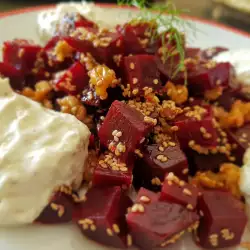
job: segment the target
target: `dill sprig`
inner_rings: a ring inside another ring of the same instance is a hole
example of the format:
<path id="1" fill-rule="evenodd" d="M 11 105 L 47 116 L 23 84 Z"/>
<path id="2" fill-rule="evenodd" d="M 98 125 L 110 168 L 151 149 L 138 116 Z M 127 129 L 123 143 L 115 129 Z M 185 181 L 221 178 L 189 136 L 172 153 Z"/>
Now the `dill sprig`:
<path id="1" fill-rule="evenodd" d="M 152 41 L 157 38 L 157 36 L 161 35 L 162 43 L 162 57 L 163 61 L 169 61 L 174 63 L 173 58 L 178 52 L 179 58 L 179 62 L 175 65 L 175 69 L 173 70 L 172 77 L 174 77 L 181 71 L 186 73 L 185 60 L 185 41 L 183 32 L 189 30 L 195 30 L 191 23 L 180 18 L 180 15 L 187 12 L 186 10 L 181 10 L 177 9 L 175 5 L 170 1 L 166 3 L 159 5 L 150 4 L 147 0 L 118 0 L 118 5 L 123 5 L 135 7 L 139 9 L 140 11 L 137 16 L 132 19 L 131 22 L 139 21 L 143 21 L 148 22 L 157 23 L 159 28 L 163 30 L 160 32 L 156 31 L 153 27 L 154 26 L 150 27 L 151 39 Z M 176 44 L 174 47 L 169 46 L 172 44 Z M 166 40 L 166 35 L 169 37 Z M 178 30 L 181 29 L 182 31 Z"/>

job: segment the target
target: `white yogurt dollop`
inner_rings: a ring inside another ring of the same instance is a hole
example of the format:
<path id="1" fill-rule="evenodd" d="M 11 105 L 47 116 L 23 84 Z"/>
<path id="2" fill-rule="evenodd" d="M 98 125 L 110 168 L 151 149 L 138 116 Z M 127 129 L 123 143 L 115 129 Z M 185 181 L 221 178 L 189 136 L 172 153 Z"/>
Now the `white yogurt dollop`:
<path id="1" fill-rule="evenodd" d="M 88 152 L 88 146 L 90 133 L 88 128 L 74 117 L 74 116 L 57 112 L 43 108 L 40 104 L 16 93 L 11 90 L 8 79 L 0 79 L 0 225 L 23 224 L 32 223 L 40 214 L 47 205 L 50 198 L 56 187 L 63 185 L 78 185 L 81 183 L 84 169 L 84 165 Z"/>

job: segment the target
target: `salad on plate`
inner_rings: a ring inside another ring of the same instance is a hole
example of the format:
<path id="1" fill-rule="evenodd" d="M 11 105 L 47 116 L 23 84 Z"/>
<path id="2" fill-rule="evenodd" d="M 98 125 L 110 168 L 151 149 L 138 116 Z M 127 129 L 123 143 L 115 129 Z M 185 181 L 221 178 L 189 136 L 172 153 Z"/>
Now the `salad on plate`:
<path id="1" fill-rule="evenodd" d="M 49 225 L 74 222 L 86 237 L 108 247 L 150 249 L 173 247 L 184 235 L 189 235 L 197 245 L 205 249 L 230 248 L 240 245 L 249 250 L 250 243 L 244 240 L 250 237 L 247 227 L 250 216 L 250 79 L 249 50 L 231 51 L 223 47 L 203 49 L 188 46 L 185 33 L 177 27 L 189 25 L 179 17 L 179 12 L 171 3 L 162 8 L 149 6 L 145 1 L 129 2 L 125 4 L 135 4 L 142 10 L 134 12 L 126 23 L 112 23 L 112 16 L 104 20 L 97 14 L 100 8 L 88 3 L 59 4 L 56 8 L 41 12 L 38 17 L 38 30 L 44 45 L 20 38 L 4 42 L 2 52 L 3 58 L 0 67 L 0 226 L 11 226 L 36 223 Z M 248 236 L 242 241 L 244 232 Z"/>

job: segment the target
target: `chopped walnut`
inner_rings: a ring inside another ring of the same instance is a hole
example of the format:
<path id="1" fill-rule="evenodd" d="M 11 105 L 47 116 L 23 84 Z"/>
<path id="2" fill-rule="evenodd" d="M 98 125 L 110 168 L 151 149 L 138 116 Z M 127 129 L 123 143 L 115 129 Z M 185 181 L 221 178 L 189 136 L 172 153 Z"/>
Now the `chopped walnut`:
<path id="1" fill-rule="evenodd" d="M 177 104 L 179 105 L 185 103 L 188 99 L 188 90 L 186 86 L 184 85 L 175 85 L 171 82 L 169 80 L 165 86 L 167 93 L 167 94 L 170 98 L 173 101 Z"/>
<path id="2" fill-rule="evenodd" d="M 87 111 L 86 109 L 80 101 L 79 99 L 78 99 L 74 96 L 67 96 L 61 99 L 57 99 L 58 104 L 60 105 L 61 111 L 61 112 L 66 113 L 68 113 L 74 115 L 76 118 L 84 123 L 90 128 L 92 127 L 93 123 L 92 117 L 91 117 L 87 115 Z"/>
<path id="3" fill-rule="evenodd" d="M 240 100 L 236 100 L 233 104 L 230 111 L 229 112 L 225 111 L 222 107 L 214 107 L 214 114 L 217 119 L 218 119 L 219 123 L 222 128 L 235 128 L 243 126 L 245 123 L 250 121 L 250 102 L 243 102 Z"/>
<path id="4" fill-rule="evenodd" d="M 111 69 L 104 65 L 98 65 L 95 67 L 90 71 L 89 70 L 90 83 L 91 87 L 95 88 L 96 94 L 103 100 L 107 99 L 108 96 L 107 89 L 110 87 L 114 88 L 119 82 L 119 80 L 117 80 L 115 72 Z"/>
<path id="5" fill-rule="evenodd" d="M 195 176 L 191 181 L 194 184 L 201 187 L 215 189 L 225 189 L 231 192 L 236 198 L 241 199 L 241 194 L 239 185 L 240 177 L 240 168 L 237 166 L 231 163 L 225 163 L 221 165 L 220 170 L 218 173 L 214 173 L 210 171 L 204 172 L 198 172 Z"/>
<path id="6" fill-rule="evenodd" d="M 53 54 L 57 57 L 56 58 L 59 62 L 63 62 L 65 59 L 66 58 L 72 57 L 74 50 L 67 42 L 63 41 L 59 41 L 55 47 Z"/>
<path id="7" fill-rule="evenodd" d="M 223 92 L 223 88 L 219 86 L 215 88 L 214 89 L 205 91 L 204 98 L 205 96 L 205 99 L 212 101 L 214 101 L 218 99 L 222 94 Z"/>
<path id="8" fill-rule="evenodd" d="M 176 108 L 175 102 L 171 101 L 168 101 L 164 100 L 162 104 L 162 107 L 160 111 L 160 116 L 166 119 L 167 120 L 172 120 L 178 115 L 182 113 L 184 111 L 181 108 L 177 107 Z"/>
<path id="9" fill-rule="evenodd" d="M 52 90 L 53 89 L 52 86 L 49 81 L 41 81 L 35 84 L 35 90 L 29 87 L 25 87 L 21 92 L 21 94 L 35 101 L 39 102 L 45 106 L 46 107 L 52 109 L 53 107 L 52 103 L 49 99 L 49 97 L 48 97 Z"/>

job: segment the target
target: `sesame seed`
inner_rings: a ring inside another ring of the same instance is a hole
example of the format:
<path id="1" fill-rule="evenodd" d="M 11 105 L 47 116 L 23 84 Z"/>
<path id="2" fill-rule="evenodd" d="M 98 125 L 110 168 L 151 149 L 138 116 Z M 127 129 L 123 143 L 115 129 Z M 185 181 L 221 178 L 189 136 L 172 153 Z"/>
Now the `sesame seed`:
<path id="1" fill-rule="evenodd" d="M 153 82 L 156 86 L 159 82 L 159 80 L 158 79 L 154 79 Z"/>
<path id="2" fill-rule="evenodd" d="M 190 190 L 186 188 L 184 188 L 183 191 L 183 193 L 189 196 L 192 196 L 192 194 Z"/>
<path id="3" fill-rule="evenodd" d="M 134 63 L 130 63 L 130 69 L 135 69 L 135 64 Z"/>
<path id="4" fill-rule="evenodd" d="M 95 230 L 96 232 L 96 226 L 92 224 L 90 227 L 90 230 L 94 232 Z"/>
<path id="5" fill-rule="evenodd" d="M 113 229 L 115 233 L 119 234 L 120 233 L 120 229 L 118 225 L 117 224 L 113 224 Z"/>
<path id="6" fill-rule="evenodd" d="M 93 224 L 95 222 L 92 220 L 87 218 L 86 220 L 85 218 L 85 222 L 88 224 Z"/>
<path id="7" fill-rule="evenodd" d="M 114 136 L 114 141 L 117 142 L 119 141 L 119 138 L 116 136 Z"/>
<path id="8" fill-rule="evenodd" d="M 131 212 L 136 213 L 136 212 L 143 213 L 144 213 L 145 210 L 144 209 L 143 205 L 139 204 L 134 204 L 131 209 Z"/>
<path id="9" fill-rule="evenodd" d="M 187 207 L 187 209 L 192 210 L 195 208 L 191 205 L 193 204 L 188 204 Z"/>
<path id="10" fill-rule="evenodd" d="M 138 83 L 138 79 L 137 78 L 133 78 L 132 81 L 133 84 L 137 84 Z"/>
<path id="11" fill-rule="evenodd" d="M 132 246 L 133 242 L 132 244 L 132 237 L 129 233 L 127 236 L 127 243 L 128 247 Z"/>
<path id="12" fill-rule="evenodd" d="M 175 132 L 179 130 L 178 126 L 172 126 L 171 129 L 172 131 L 176 131 Z"/>
<path id="13" fill-rule="evenodd" d="M 116 135 L 118 132 L 119 131 L 115 130 L 112 132 L 112 136 L 116 136 Z"/>
<path id="14" fill-rule="evenodd" d="M 202 133 L 206 133 L 207 132 L 205 128 L 204 127 L 200 127 L 200 132 Z"/>
<path id="15" fill-rule="evenodd" d="M 189 170 L 190 169 L 187 168 L 183 169 L 182 173 L 186 175 L 187 173 L 188 175 Z"/>
<path id="16" fill-rule="evenodd" d="M 141 196 L 140 199 L 141 202 L 148 203 L 150 202 L 150 198 L 146 196 Z"/>
<path id="17" fill-rule="evenodd" d="M 194 140 L 190 140 L 188 144 L 190 147 L 194 146 L 195 145 L 195 141 Z"/>
<path id="18" fill-rule="evenodd" d="M 120 171 L 125 172 L 129 171 L 128 170 L 128 168 L 126 167 L 122 167 L 121 166 Z"/>
<path id="19" fill-rule="evenodd" d="M 109 236 L 113 236 L 113 233 L 111 229 L 109 228 L 107 228 L 106 231 L 108 235 Z"/>
<path id="20" fill-rule="evenodd" d="M 159 151 L 164 152 L 164 147 L 161 146 L 157 149 L 159 149 Z"/>
<path id="21" fill-rule="evenodd" d="M 176 143 L 170 141 L 169 143 L 168 141 L 168 145 L 172 146 L 170 147 L 175 147 L 176 145 Z"/>
<path id="22" fill-rule="evenodd" d="M 82 227 L 85 231 L 86 230 L 89 228 L 89 225 L 85 223 L 85 224 L 82 225 Z"/>
<path id="23" fill-rule="evenodd" d="M 185 181 L 181 181 L 183 180 L 179 181 L 179 184 L 181 187 L 185 186 L 186 182 L 185 184 Z"/>
<path id="24" fill-rule="evenodd" d="M 120 131 L 118 132 L 117 132 L 116 136 L 119 137 L 123 136 L 122 135 L 122 132 Z"/>
<path id="25" fill-rule="evenodd" d="M 199 212 L 200 216 L 202 216 L 203 218 L 204 214 L 204 213 L 201 209 Z"/>
<path id="26" fill-rule="evenodd" d="M 139 89 L 138 88 L 134 88 L 136 89 L 133 89 L 132 93 L 133 95 L 137 95 L 139 93 Z"/>

